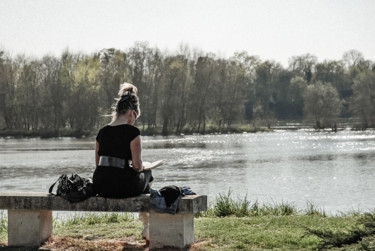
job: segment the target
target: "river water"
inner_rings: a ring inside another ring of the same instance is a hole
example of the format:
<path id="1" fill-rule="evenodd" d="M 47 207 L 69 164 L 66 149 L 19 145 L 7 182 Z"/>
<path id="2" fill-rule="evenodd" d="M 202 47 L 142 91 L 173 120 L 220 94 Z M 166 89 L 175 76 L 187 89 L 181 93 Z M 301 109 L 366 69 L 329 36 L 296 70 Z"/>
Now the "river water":
<path id="1" fill-rule="evenodd" d="M 187 186 L 197 193 L 209 195 L 209 201 L 214 201 L 219 194 L 226 195 L 231 190 L 234 199 L 247 197 L 251 202 L 268 203 L 291 203 L 301 210 L 306 209 L 308 202 L 332 214 L 357 210 L 361 212 L 375 210 L 375 130 L 363 131 L 317 132 L 312 130 L 280 131 L 270 133 L 213 135 L 199 135 L 172 137 L 142 137 L 143 153 L 143 160 L 152 161 L 164 159 L 166 164 L 153 170 L 154 181 L 153 188 L 158 189 L 167 185 Z M 78 139 L 70 138 L 48 139 L 2 139 L 0 141 L 0 193 L 5 192 L 26 191 L 47 192 L 50 185 L 62 174 L 77 173 L 84 177 L 90 177 L 94 170 L 94 154 L 95 138 Z"/>

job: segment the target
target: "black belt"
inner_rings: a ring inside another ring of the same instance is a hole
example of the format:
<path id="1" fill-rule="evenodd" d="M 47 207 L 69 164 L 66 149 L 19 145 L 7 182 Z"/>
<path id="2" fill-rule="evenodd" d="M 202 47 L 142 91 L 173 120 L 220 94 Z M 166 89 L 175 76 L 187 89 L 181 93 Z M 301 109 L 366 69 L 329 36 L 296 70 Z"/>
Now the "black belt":
<path id="1" fill-rule="evenodd" d="M 115 157 L 107 156 L 100 156 L 99 163 L 98 165 L 101 166 L 109 166 L 123 168 L 127 167 L 132 162 L 125 159 Z"/>

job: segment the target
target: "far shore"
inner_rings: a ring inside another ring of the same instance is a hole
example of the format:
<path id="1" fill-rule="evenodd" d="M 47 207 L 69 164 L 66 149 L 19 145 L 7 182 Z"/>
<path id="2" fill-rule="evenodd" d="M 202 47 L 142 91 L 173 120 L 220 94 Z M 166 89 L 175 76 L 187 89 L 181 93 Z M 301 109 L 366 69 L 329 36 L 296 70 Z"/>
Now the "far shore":
<path id="1" fill-rule="evenodd" d="M 196 133 L 191 129 L 185 129 L 182 134 L 177 135 L 172 133 L 167 135 L 163 135 L 160 128 L 149 129 L 138 126 L 143 136 L 170 136 L 193 135 L 226 134 L 247 133 L 270 132 L 278 130 L 305 130 L 326 131 L 339 132 L 337 131 L 348 130 L 358 131 L 365 130 L 371 130 L 375 128 L 363 128 L 360 126 L 352 126 L 347 123 L 338 124 L 336 127 L 328 128 L 317 128 L 312 124 L 295 123 L 291 122 L 287 123 L 277 123 L 268 127 L 264 125 L 260 126 L 254 126 L 250 124 L 240 125 L 236 125 L 229 127 L 225 127 L 207 126 L 206 130 L 202 133 Z M 82 138 L 91 137 L 96 135 L 96 131 L 74 131 L 70 130 L 58 131 L 37 131 L 15 130 L 0 129 L 0 138 L 52 138 L 65 137 Z"/>

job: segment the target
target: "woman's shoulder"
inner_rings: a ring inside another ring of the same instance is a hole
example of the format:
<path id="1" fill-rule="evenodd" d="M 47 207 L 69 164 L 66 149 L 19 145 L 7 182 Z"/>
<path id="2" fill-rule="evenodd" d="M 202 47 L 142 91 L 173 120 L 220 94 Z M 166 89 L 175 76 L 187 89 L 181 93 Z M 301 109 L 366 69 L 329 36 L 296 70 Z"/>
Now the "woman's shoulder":
<path id="1" fill-rule="evenodd" d="M 136 126 L 130 125 L 127 124 L 127 127 L 129 131 L 130 131 L 137 136 L 140 135 L 140 131 Z"/>
<path id="2" fill-rule="evenodd" d="M 99 130 L 99 134 L 102 131 L 122 131 L 124 130 L 140 134 L 140 130 L 135 126 L 128 124 L 112 125 L 108 124 L 104 126 Z"/>
<path id="3" fill-rule="evenodd" d="M 112 137 L 122 137 L 124 136 L 129 139 L 132 140 L 139 135 L 140 135 L 140 131 L 137 127 L 127 124 L 121 124 L 123 125 L 118 125 L 114 126 L 108 125 L 103 126 L 98 132 L 96 139 L 98 141 L 103 138 Z"/>

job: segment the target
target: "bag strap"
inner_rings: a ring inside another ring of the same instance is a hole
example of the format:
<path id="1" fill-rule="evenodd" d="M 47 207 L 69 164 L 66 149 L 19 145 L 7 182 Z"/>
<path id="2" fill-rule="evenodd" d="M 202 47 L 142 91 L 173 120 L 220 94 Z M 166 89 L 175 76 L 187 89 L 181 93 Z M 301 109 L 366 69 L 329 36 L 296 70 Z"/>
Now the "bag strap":
<path id="1" fill-rule="evenodd" d="M 49 194 L 55 195 L 57 194 L 52 193 L 53 189 L 57 182 L 58 182 L 63 179 L 64 174 L 62 175 L 50 186 L 49 190 Z"/>
<path id="2" fill-rule="evenodd" d="M 57 195 L 53 193 L 52 192 L 52 191 L 54 187 L 57 182 L 58 181 L 54 182 L 50 187 L 49 190 L 49 194 L 50 194 Z"/>

